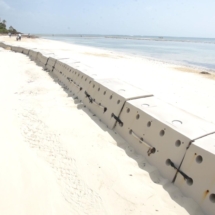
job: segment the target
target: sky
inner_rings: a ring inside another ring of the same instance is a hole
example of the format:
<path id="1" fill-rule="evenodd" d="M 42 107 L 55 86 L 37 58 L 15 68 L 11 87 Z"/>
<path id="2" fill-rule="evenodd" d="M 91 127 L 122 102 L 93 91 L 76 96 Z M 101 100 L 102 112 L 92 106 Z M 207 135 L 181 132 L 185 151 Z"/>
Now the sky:
<path id="1" fill-rule="evenodd" d="M 215 38 L 215 0 L 0 0 L 0 16 L 1 20 L 6 19 L 8 27 L 12 26 L 16 29 L 24 33 L 29 33 L 34 34 L 38 33 L 43 34 L 85 34 L 118 35 L 132 35 L 155 36 L 200 37 L 211 38 Z"/>

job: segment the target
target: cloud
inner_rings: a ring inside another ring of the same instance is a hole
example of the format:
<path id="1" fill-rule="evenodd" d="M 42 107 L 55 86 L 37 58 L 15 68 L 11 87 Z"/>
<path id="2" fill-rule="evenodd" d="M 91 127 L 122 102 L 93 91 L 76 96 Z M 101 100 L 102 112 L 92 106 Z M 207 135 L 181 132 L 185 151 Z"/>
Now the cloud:
<path id="1" fill-rule="evenodd" d="M 5 1 L 1 0 L 0 1 L 0 8 L 6 10 L 12 9 L 11 8 Z"/>

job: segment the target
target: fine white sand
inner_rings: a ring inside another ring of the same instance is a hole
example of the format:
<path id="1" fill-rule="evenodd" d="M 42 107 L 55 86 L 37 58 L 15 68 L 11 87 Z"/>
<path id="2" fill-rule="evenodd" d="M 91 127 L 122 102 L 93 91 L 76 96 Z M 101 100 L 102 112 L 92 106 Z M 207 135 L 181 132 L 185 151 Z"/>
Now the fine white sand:
<path id="1" fill-rule="evenodd" d="M 23 54 L 15 53 L 0 48 L 0 94 L 1 98 L 0 115 L 1 134 L 0 157 L 1 170 L 0 174 L 0 213 L 5 215 L 20 214 L 26 215 L 33 214 L 88 214 L 133 215 L 139 214 L 184 215 L 188 214 L 195 215 L 202 214 L 198 206 L 193 200 L 182 195 L 180 191 L 172 184 L 160 176 L 156 168 L 152 167 L 121 138 L 102 123 L 85 108 L 80 104 L 76 104 L 76 100 L 68 96 L 67 92 L 46 72 Z M 11 44 L 40 49 L 66 56 L 84 65 L 102 73 L 106 72 L 111 77 L 118 77 L 153 93 L 161 99 L 185 109 L 211 122 L 215 123 L 215 117 L 212 111 L 215 107 L 214 96 L 215 83 L 212 75 L 208 76 L 200 75 L 197 71 L 187 72 L 181 67 L 143 59 L 139 57 L 133 57 L 108 51 L 84 47 L 40 39 L 25 39 L 17 43 L 14 38 L 1 37 L 1 41 L 6 41 Z"/>

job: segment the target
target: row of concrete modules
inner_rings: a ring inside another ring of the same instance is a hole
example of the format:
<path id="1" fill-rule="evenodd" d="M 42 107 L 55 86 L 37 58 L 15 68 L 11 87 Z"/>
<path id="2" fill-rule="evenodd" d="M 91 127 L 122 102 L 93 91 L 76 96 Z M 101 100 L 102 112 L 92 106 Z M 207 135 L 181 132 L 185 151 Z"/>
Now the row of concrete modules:
<path id="1" fill-rule="evenodd" d="M 180 188 L 183 193 L 189 197 L 193 198 L 201 207 L 206 214 L 211 215 L 215 215 L 215 170 L 214 166 L 215 160 L 215 125 L 208 122 L 181 109 L 175 107 L 158 99 L 150 93 L 117 79 L 105 78 L 83 67 L 78 67 L 68 59 L 57 59 L 42 53 L 35 50 L 30 50 L 20 47 L 9 47 L 1 46 L 27 55 L 39 65 L 49 72 L 54 74 L 72 93 L 81 102 L 93 113 L 105 123 L 109 128 L 114 130 L 133 146 L 135 150 L 146 158 L 148 162 L 157 167 L 161 174 Z"/>

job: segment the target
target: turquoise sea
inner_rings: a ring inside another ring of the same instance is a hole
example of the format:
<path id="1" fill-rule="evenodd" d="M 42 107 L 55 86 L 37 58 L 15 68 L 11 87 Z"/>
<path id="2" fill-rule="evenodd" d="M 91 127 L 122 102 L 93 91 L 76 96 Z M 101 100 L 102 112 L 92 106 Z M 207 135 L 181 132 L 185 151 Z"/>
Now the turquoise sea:
<path id="1" fill-rule="evenodd" d="M 142 56 L 148 58 L 166 62 L 173 63 L 180 65 L 183 65 L 210 71 L 215 72 L 215 38 L 197 38 L 175 37 L 158 37 L 142 36 L 110 35 L 44 35 L 37 35 L 44 38 L 61 41 L 74 44 L 94 47 L 121 52 L 128 54 Z"/>

